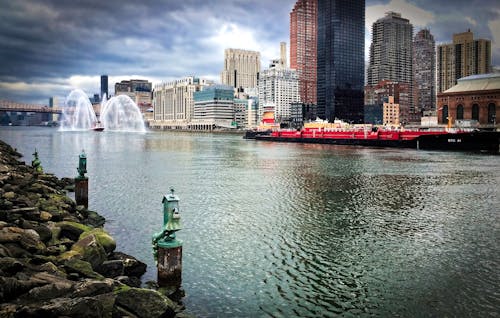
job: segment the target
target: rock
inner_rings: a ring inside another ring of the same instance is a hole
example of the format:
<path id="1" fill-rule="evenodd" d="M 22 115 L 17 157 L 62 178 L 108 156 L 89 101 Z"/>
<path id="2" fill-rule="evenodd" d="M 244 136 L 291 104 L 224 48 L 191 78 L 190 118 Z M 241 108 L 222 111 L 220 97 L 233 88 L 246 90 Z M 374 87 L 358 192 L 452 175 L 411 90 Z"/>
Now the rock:
<path id="1" fill-rule="evenodd" d="M 0 270 L 6 274 L 11 275 L 13 275 L 18 272 L 24 269 L 25 265 L 16 259 L 15 258 L 7 257 L 4 257 L 0 258 Z"/>
<path id="2" fill-rule="evenodd" d="M 24 231 L 24 233 L 21 238 L 20 243 L 23 248 L 28 251 L 34 253 L 43 253 L 43 252 L 46 248 L 45 244 L 41 241 L 39 234 L 34 230 L 29 229 Z"/>
<path id="3" fill-rule="evenodd" d="M 12 256 L 7 248 L 2 244 L 0 244 L 0 257 L 8 257 Z"/>
<path id="4" fill-rule="evenodd" d="M 81 318 L 85 317 L 92 318 L 100 318 L 105 315 L 103 305 L 100 300 L 90 297 L 84 297 L 80 298 L 58 298 L 50 300 L 49 302 L 42 305 L 30 306 L 23 306 L 17 313 L 16 317 L 68 317 Z"/>
<path id="5" fill-rule="evenodd" d="M 115 289 L 116 298 L 115 305 L 122 308 L 138 317 L 175 317 L 175 304 L 169 299 L 156 291 L 144 289 L 125 287 Z"/>
<path id="6" fill-rule="evenodd" d="M 87 212 L 87 216 L 83 221 L 83 223 L 96 228 L 98 227 L 102 227 L 105 223 L 105 218 L 97 213 L 98 212 L 88 210 Z"/>
<path id="7" fill-rule="evenodd" d="M 40 214 L 40 220 L 44 221 L 42 222 L 46 222 L 50 220 L 51 220 L 52 216 L 53 215 L 45 211 L 41 211 Z"/>
<path id="8" fill-rule="evenodd" d="M 86 231 L 90 231 L 92 229 L 91 228 L 85 225 L 79 223 L 73 222 L 64 221 L 56 223 L 57 227 L 61 228 L 61 231 L 60 236 L 64 237 L 68 237 L 70 239 L 74 241 L 77 241 L 82 233 Z"/>
<path id="9" fill-rule="evenodd" d="M 26 250 L 22 248 L 19 244 L 15 243 L 7 243 L 3 244 L 4 247 L 10 256 L 16 258 L 32 257 L 32 254 Z"/>
<path id="10" fill-rule="evenodd" d="M 16 196 L 14 192 L 10 191 L 5 193 L 4 193 L 3 197 L 8 200 L 11 200 L 15 198 L 15 196 Z"/>
<path id="11" fill-rule="evenodd" d="M 144 263 L 131 256 L 121 252 L 115 252 L 110 255 L 109 260 L 119 260 L 123 261 L 124 267 L 124 275 L 129 276 L 141 277 L 146 271 L 147 265 Z"/>
<path id="12" fill-rule="evenodd" d="M 35 299 L 39 301 L 47 300 L 64 296 L 70 293 L 74 290 L 74 283 L 67 281 L 60 281 L 31 289 L 23 298 L 28 299 Z"/>
<path id="13" fill-rule="evenodd" d="M 131 287 L 135 287 L 137 288 L 141 287 L 141 282 L 139 278 L 138 277 L 130 276 L 119 276 L 114 278 L 121 283 Z"/>
<path id="14" fill-rule="evenodd" d="M 88 262 L 74 258 L 68 260 L 64 263 L 64 267 L 65 267 L 67 272 L 69 273 L 73 272 L 79 274 L 80 276 L 102 280 L 105 278 L 101 275 L 93 271 L 91 264 Z"/>
<path id="15" fill-rule="evenodd" d="M 91 234 L 81 239 L 72 246 L 72 250 L 77 252 L 81 255 L 83 260 L 87 261 L 91 264 L 93 269 L 97 268 L 107 259 L 105 250 L 98 240 L 94 234 Z"/>
<path id="16" fill-rule="evenodd" d="M 108 254 L 114 251 L 116 247 L 116 243 L 114 239 L 106 232 L 101 228 L 98 228 L 85 232 L 82 233 L 79 238 L 80 240 L 90 235 L 94 235 L 95 236 L 97 240 Z"/>
<path id="17" fill-rule="evenodd" d="M 4 277 L 0 276 L 0 302 L 5 302 L 14 299 L 23 294 L 27 292 L 32 288 L 36 286 L 34 283 L 26 280 L 19 280 L 13 277 Z"/>
<path id="18" fill-rule="evenodd" d="M 112 279 L 96 280 L 88 279 L 83 281 L 76 284 L 75 289 L 70 298 L 79 297 L 84 297 L 95 296 L 101 294 L 111 293 L 114 288 L 114 283 Z"/>
<path id="19" fill-rule="evenodd" d="M 38 234 L 40 238 L 41 241 L 45 243 L 51 240 L 52 238 L 52 233 L 50 229 L 47 226 L 43 225 L 37 225 L 39 226 L 35 226 L 34 229 Z"/>
<path id="20" fill-rule="evenodd" d="M 120 260 L 107 260 L 109 261 L 105 261 L 95 270 L 99 273 L 106 277 L 111 278 L 124 275 L 124 266 L 122 261 Z"/>

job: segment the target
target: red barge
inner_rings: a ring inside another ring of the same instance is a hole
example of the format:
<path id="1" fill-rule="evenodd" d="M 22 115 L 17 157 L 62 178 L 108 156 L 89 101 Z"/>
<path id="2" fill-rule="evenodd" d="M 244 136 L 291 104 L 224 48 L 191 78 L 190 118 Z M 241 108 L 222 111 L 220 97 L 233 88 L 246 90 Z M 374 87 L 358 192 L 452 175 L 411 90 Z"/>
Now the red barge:
<path id="1" fill-rule="evenodd" d="M 324 144 L 351 145 L 377 147 L 391 147 L 435 150 L 480 151 L 495 153 L 499 153 L 500 132 L 492 131 L 449 129 L 442 128 L 433 130 L 429 129 L 388 129 L 376 127 L 358 129 L 354 128 L 318 128 L 304 128 L 300 131 L 283 129 L 273 131 L 269 130 L 264 132 L 247 132 L 245 138 L 265 141 L 311 143 Z"/>

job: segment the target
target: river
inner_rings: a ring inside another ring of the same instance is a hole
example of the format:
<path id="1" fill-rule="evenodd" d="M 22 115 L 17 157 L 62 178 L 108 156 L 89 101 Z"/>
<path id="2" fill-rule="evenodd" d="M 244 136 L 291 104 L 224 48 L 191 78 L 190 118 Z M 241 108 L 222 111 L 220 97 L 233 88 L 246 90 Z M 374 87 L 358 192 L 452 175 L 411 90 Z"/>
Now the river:
<path id="1" fill-rule="evenodd" d="M 183 284 L 187 312 L 202 317 L 352 317 L 375 316 L 427 317 L 431 316 L 496 317 L 500 316 L 500 156 L 481 154 L 305 144 L 270 143 L 242 139 L 239 135 L 169 132 L 125 133 L 101 132 L 60 132 L 52 128 L 0 127 L 0 138 L 25 155 L 24 161 L 29 162 L 36 147 L 44 169 L 61 177 L 77 176 L 78 155 L 84 149 L 88 157 L 89 207 L 107 218 L 106 228 L 117 240 L 119 250 L 132 254 L 148 264 L 148 270 L 143 280 L 155 280 L 156 270 L 151 250 L 151 235 L 162 228 L 162 199 L 172 185 L 179 198 L 183 228 L 177 235 L 183 242 Z"/>

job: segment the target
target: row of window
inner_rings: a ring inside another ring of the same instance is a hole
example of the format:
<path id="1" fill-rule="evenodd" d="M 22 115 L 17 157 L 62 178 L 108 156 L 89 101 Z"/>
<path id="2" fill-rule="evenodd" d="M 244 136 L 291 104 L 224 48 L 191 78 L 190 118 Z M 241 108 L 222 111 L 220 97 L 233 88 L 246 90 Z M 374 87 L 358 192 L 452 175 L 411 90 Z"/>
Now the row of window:
<path id="1" fill-rule="evenodd" d="M 496 120 L 496 104 L 490 103 L 487 110 L 487 120 L 488 124 L 494 124 Z M 471 110 L 471 117 L 470 119 L 479 121 L 480 108 L 478 104 L 473 104 Z M 460 104 L 456 107 L 455 120 L 461 120 L 465 119 L 464 116 L 464 106 Z M 441 122 L 446 123 L 448 119 L 449 113 L 449 109 L 447 105 L 444 105 L 442 109 L 442 115 Z"/>

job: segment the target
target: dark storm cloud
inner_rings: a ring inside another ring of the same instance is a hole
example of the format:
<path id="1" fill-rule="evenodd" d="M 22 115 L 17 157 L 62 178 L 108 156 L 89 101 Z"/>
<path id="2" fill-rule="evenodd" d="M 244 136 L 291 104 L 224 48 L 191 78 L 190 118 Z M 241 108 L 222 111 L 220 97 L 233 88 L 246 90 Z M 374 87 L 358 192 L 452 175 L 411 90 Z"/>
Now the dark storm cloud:
<path id="1" fill-rule="evenodd" d="M 0 0 L 0 83 L 10 83 L 19 82 L 30 83 L 70 77 L 74 75 L 93 76 L 101 74 L 126 75 L 139 75 L 157 77 L 178 77 L 193 74 L 217 74 L 222 67 L 223 53 L 218 57 L 218 66 L 213 59 L 204 60 L 213 49 L 206 40 L 213 36 L 214 28 L 222 22 L 233 23 L 255 29 L 262 41 L 273 41 L 288 40 L 288 13 L 294 1 L 274 1 L 270 3 L 266 0 L 252 1 L 137 1 L 133 2 L 114 0 L 65 1 L 59 0 L 44 0 L 8 1 Z"/>

